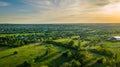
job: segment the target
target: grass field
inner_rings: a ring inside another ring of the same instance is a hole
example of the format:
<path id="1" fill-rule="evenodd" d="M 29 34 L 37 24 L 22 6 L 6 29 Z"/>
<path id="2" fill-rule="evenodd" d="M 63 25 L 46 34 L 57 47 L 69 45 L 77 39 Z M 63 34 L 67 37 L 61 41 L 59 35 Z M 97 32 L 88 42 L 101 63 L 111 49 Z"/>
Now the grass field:
<path id="1" fill-rule="evenodd" d="M 120 48 L 120 42 L 103 42 L 104 45 L 105 43 L 105 47 L 112 47 L 115 48 L 113 47 Z"/>
<path id="2" fill-rule="evenodd" d="M 32 66 L 33 67 L 58 67 L 65 62 L 67 62 L 71 60 L 61 55 L 64 53 L 68 50 L 71 49 L 69 47 L 69 49 L 63 46 L 61 46 L 53 44 L 36 43 L 32 43 L 34 44 L 30 44 L 19 47 L 16 47 L 12 48 L 14 47 L 2 46 L 0 48 L 0 67 L 14 67 L 18 66 L 22 64 L 26 61 L 30 63 Z M 89 50 L 94 49 L 98 49 L 101 47 L 98 45 L 93 45 L 95 46 L 91 46 L 90 48 L 83 51 L 81 51 L 81 55 L 82 53 L 85 57 L 86 58 L 82 58 L 84 63 L 85 63 L 85 67 L 91 67 L 89 66 L 96 67 L 106 67 L 105 65 L 100 63 L 96 63 L 98 59 L 106 57 L 107 58 L 106 56 L 98 53 L 92 52 Z M 113 42 L 105 41 L 101 43 L 105 44 L 104 45 L 104 48 L 111 50 L 113 53 L 117 53 L 118 56 L 120 56 L 119 51 L 120 51 L 119 44 L 120 46 L 120 42 Z M 62 43 L 69 43 L 73 38 L 74 44 L 72 45 L 77 46 L 78 46 L 78 40 L 74 40 L 74 38 L 79 38 L 76 36 L 74 36 L 70 38 L 65 38 L 54 40 L 55 42 Z M 85 41 L 85 40 L 81 42 L 80 43 L 81 47 L 85 49 L 84 45 L 85 45 L 90 42 L 89 41 Z M 50 53 L 49 53 L 45 55 L 45 54 L 48 49 L 50 49 Z M 15 51 L 19 52 L 16 54 L 14 54 Z M 120 58 L 118 58 L 117 61 L 120 61 Z M 76 52 L 72 49 L 70 50 L 73 50 L 73 52 Z"/>
<path id="3" fill-rule="evenodd" d="M 32 64 L 33 66 L 40 67 L 42 63 L 42 65 L 45 65 L 49 63 L 51 63 L 50 65 L 53 64 L 55 65 L 54 62 L 59 62 L 59 60 L 62 60 L 58 58 L 61 56 L 61 54 L 66 50 L 65 48 L 58 48 L 57 46 L 53 46 L 53 45 L 51 47 L 48 47 L 47 45 L 50 45 L 50 44 L 46 44 L 46 45 L 39 45 L 39 43 L 31 44 L 30 45 L 22 46 L 22 47 L 18 47 L 18 48 L 7 48 L 7 47 L 2 47 L 2 48 L 0 48 L 0 67 L 15 67 L 23 63 L 24 61 L 27 61 L 31 63 L 34 63 Z M 38 56 L 42 56 L 48 48 L 51 48 L 52 49 L 52 52 L 49 55 L 44 56 L 37 60 L 36 63 L 34 59 Z M 18 54 L 13 54 L 14 53 L 14 51 L 17 51 L 18 52 Z M 53 62 L 53 60 L 56 60 L 56 61 Z M 56 60 L 56 59 L 59 59 L 59 60 Z M 64 59 L 64 57 L 62 57 Z M 37 62 L 38 60 L 39 62 Z M 55 56 L 53 57 L 53 56 Z M 63 60 L 64 61 L 64 60 Z"/>
<path id="4" fill-rule="evenodd" d="M 0 24 L 0 67 L 120 67 L 120 40 L 117 39 L 117 40 L 113 38 L 115 36 L 119 36 L 120 38 L 120 24 L 98 24 L 94 23 L 88 24 L 87 23 L 83 24 L 76 24 L 72 23 L 74 24 Z"/>

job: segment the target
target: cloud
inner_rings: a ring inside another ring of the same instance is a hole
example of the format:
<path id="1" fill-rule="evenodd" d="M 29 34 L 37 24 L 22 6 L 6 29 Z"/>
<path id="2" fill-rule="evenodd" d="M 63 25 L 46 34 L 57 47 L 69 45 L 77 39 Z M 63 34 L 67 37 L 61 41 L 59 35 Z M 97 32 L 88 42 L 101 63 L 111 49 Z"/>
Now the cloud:
<path id="1" fill-rule="evenodd" d="M 25 0 L 23 1 L 31 5 L 39 8 L 52 9 L 66 8 L 74 8 L 78 7 L 79 8 L 91 6 L 100 6 L 108 4 L 111 2 L 114 2 L 114 0 L 91 0 L 93 1 L 89 0 L 33 0 L 35 1 L 31 0 Z"/>
<path id="2" fill-rule="evenodd" d="M 52 13 L 57 14 L 61 14 L 59 13 L 64 14 L 65 14 L 68 13 L 66 14 L 70 13 L 68 14 L 72 13 L 72 14 L 76 13 L 87 12 L 92 12 L 100 10 L 98 9 L 100 8 L 111 3 L 120 1 L 120 0 L 91 0 L 93 1 L 89 0 L 24 0 L 24 4 L 25 3 L 35 8 L 37 8 L 35 9 L 43 13 L 43 12 L 46 13 L 52 14 L 50 13 L 54 14 Z"/>
<path id="3" fill-rule="evenodd" d="M 0 6 L 9 6 L 11 4 L 9 3 L 0 1 Z"/>
<path id="4" fill-rule="evenodd" d="M 50 17 L 48 16 L 52 17 L 70 15 L 79 14 L 87 12 L 91 13 L 90 12 L 98 11 L 100 7 L 105 5 L 109 3 L 109 0 L 101 0 L 103 1 L 99 0 L 93 0 L 95 1 L 87 0 L 33 0 L 35 1 L 31 0 L 24 0 L 24 4 L 25 3 L 33 7 L 34 9 L 35 7 L 37 11 L 40 12 L 40 15 L 43 14 L 47 17 Z"/>
<path id="5" fill-rule="evenodd" d="M 45 21 L 48 22 L 91 22 L 89 21 L 94 22 L 103 22 L 101 21 L 108 22 L 118 22 L 120 21 L 119 18 L 120 16 L 116 16 L 116 15 L 120 15 L 120 7 L 119 3 L 120 5 L 120 0 L 22 0 L 22 1 L 28 8 L 23 8 L 18 10 L 21 14 L 22 16 L 21 17 L 17 15 L 17 18 L 8 18 L 7 21 L 5 17 L 5 19 L 0 19 L 2 21 L 0 22 L 5 21 L 21 22 L 23 22 L 21 21 L 30 23 L 39 22 L 37 23 Z M 28 9 L 29 7 L 31 9 Z M 31 13 L 33 15 L 30 15 Z M 29 15 L 27 15 L 28 13 Z M 29 18 L 26 18 L 27 17 Z"/>

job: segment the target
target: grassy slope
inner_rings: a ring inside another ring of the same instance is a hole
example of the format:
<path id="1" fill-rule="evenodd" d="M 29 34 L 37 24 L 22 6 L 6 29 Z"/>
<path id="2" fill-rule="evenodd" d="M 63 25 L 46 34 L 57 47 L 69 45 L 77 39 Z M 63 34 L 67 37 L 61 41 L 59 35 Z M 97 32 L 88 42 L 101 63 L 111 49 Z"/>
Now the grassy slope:
<path id="1" fill-rule="evenodd" d="M 106 47 L 118 47 L 119 49 L 120 45 L 120 42 L 107 42 L 107 41 L 103 43 L 105 46 Z"/>
<path id="2" fill-rule="evenodd" d="M 42 65 L 56 66 L 55 65 L 54 63 L 56 62 L 60 62 L 58 61 L 62 59 L 61 58 L 63 58 L 61 62 L 59 63 L 61 63 L 66 59 L 62 57 L 61 57 L 62 53 L 66 51 L 66 49 L 61 47 L 53 46 L 46 46 L 51 44 L 42 45 L 32 44 L 31 44 L 29 45 L 28 45 L 16 48 L 9 48 L 11 49 L 7 48 L 9 49 L 5 48 L 6 49 L 2 48 L 4 47 L 0 48 L 1 52 L 0 50 L 0 67 L 16 67 L 16 66 L 21 64 L 25 61 L 31 62 L 30 63 L 35 62 L 32 64 L 33 67 L 35 67 L 33 66 L 40 67 Z M 36 62 L 33 61 L 35 61 L 34 59 L 39 56 L 42 56 L 45 52 L 47 48 L 51 48 L 52 50 L 53 51 L 49 54 L 40 58 L 41 59 L 37 59 L 40 61 Z M 14 51 L 18 51 L 18 54 L 14 55 L 16 54 L 13 54 Z M 51 65 L 52 64 L 54 65 Z"/>
<path id="3" fill-rule="evenodd" d="M 39 46 L 31 44 L 31 45 L 24 46 L 16 48 L 13 48 L 2 51 L 0 51 L 0 59 L 1 63 L 0 61 L 0 67 L 15 67 L 15 66 L 20 64 L 24 62 L 25 60 L 29 61 L 36 57 L 38 55 L 42 54 L 46 48 L 45 46 Z M 18 51 L 18 54 L 14 55 L 13 53 L 14 51 Z"/>
<path id="4" fill-rule="evenodd" d="M 40 56 L 44 54 L 47 48 L 52 48 L 52 52 L 49 54 L 40 58 L 39 60 L 38 58 L 38 61 L 33 63 L 32 66 L 35 67 L 40 67 L 42 65 L 48 65 L 52 67 L 58 66 L 64 62 L 68 61 L 68 59 L 64 58 L 66 57 L 61 56 L 63 52 L 64 52 L 68 49 L 62 48 L 64 47 L 52 46 L 54 45 L 50 46 L 45 46 L 47 45 L 51 45 L 49 44 L 43 45 L 32 44 L 24 46 L 16 48 L 1 47 L 0 50 L 0 67 L 15 67 L 20 64 L 21 64 L 25 61 L 27 61 L 25 60 L 32 62 L 30 61 L 34 61 L 34 59 L 38 56 Z M 89 59 L 85 59 L 87 60 L 85 61 L 87 66 L 93 65 L 93 67 L 98 66 L 103 67 L 103 65 L 101 64 L 94 64 L 96 60 L 95 57 L 97 58 L 104 57 L 100 55 L 95 53 L 88 52 L 89 54 L 87 55 L 91 54 L 92 56 L 90 57 L 89 55 Z M 103 43 L 107 46 L 109 45 L 107 45 L 108 43 L 111 47 L 109 49 L 110 49 L 115 52 L 118 53 L 120 53 L 119 51 L 120 49 L 116 49 L 112 48 L 112 46 L 112 45 L 119 46 L 119 44 L 120 42 L 113 43 L 111 42 L 107 42 Z M 70 41 L 72 39 L 67 38 L 65 39 L 59 39 L 54 41 L 59 42 L 65 42 L 65 43 Z M 74 45 L 76 45 L 77 47 L 78 40 L 74 40 Z M 82 45 L 82 46 L 88 42 L 86 41 L 85 41 L 81 43 Z M 14 51 L 18 51 L 18 54 L 14 55 L 13 54 Z M 117 60 L 120 61 L 120 59 Z M 98 47 L 93 47 L 96 48 Z"/>

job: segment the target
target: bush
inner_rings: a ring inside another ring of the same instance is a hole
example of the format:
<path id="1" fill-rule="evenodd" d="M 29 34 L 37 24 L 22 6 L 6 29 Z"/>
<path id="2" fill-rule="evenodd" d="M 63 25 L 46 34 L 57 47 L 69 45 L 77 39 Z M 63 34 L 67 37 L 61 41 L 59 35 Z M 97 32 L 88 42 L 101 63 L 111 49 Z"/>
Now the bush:
<path id="1" fill-rule="evenodd" d="M 26 61 L 23 62 L 25 63 L 23 63 L 16 67 L 31 67 L 31 64 Z"/>
<path id="2" fill-rule="evenodd" d="M 70 62 L 72 65 L 72 67 L 80 67 L 81 65 L 82 64 L 78 61 L 74 59 Z"/>
<path id="3" fill-rule="evenodd" d="M 100 49 L 94 49 L 90 51 L 97 53 L 98 53 L 102 55 L 106 56 L 110 58 L 113 58 L 115 55 L 111 50 L 103 48 L 98 48 Z"/>
<path id="4" fill-rule="evenodd" d="M 51 48 L 48 48 L 45 53 L 45 55 L 47 55 L 51 53 L 52 52 Z"/>
<path id="5" fill-rule="evenodd" d="M 66 62 L 61 65 L 60 67 L 80 67 L 81 65 L 82 64 L 78 61 L 74 59 L 69 62 Z"/>
<path id="6" fill-rule="evenodd" d="M 103 63 L 103 58 L 99 59 L 98 58 L 97 63 Z"/>
<path id="7" fill-rule="evenodd" d="M 17 50 L 16 52 L 15 50 L 13 54 L 18 54 Z"/>
<path id="8" fill-rule="evenodd" d="M 60 67 L 72 67 L 70 66 L 72 65 L 67 62 L 63 63 Z"/>
<path id="9" fill-rule="evenodd" d="M 72 55 L 72 52 L 70 51 L 66 51 L 66 52 L 62 54 L 62 56 L 69 57 L 73 56 Z"/>
<path id="10" fill-rule="evenodd" d="M 42 67 L 47 67 L 49 66 L 43 65 L 39 66 Z"/>
<path id="11" fill-rule="evenodd" d="M 73 47 L 74 43 L 74 41 L 72 40 L 68 43 L 69 47 Z"/>
<path id="12" fill-rule="evenodd" d="M 26 61 L 22 64 L 26 67 L 31 67 L 31 64 Z"/>

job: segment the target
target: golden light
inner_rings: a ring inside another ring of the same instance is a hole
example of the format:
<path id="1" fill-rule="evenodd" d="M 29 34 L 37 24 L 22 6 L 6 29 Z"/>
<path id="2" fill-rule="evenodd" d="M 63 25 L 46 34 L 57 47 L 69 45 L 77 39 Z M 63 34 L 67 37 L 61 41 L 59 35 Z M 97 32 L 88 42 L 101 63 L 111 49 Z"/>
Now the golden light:
<path id="1" fill-rule="evenodd" d="M 108 14 L 113 14 L 120 15 L 120 2 L 116 3 L 114 3 L 107 5 L 102 8 L 103 13 Z"/>

